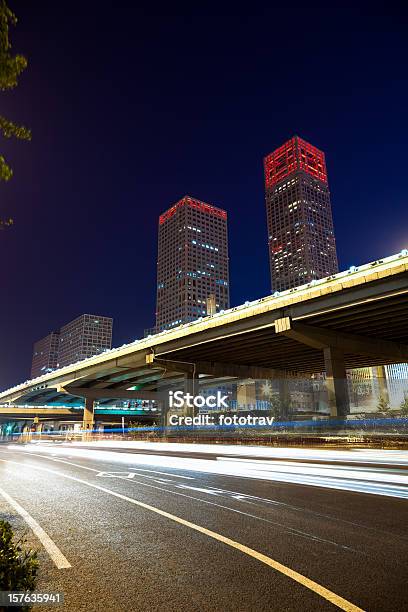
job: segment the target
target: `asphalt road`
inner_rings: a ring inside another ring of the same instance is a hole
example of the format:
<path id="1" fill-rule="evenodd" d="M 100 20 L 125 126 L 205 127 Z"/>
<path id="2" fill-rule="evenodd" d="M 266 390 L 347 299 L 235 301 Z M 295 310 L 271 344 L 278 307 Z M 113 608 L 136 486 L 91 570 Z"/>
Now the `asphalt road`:
<path id="1" fill-rule="evenodd" d="M 408 514 L 408 460 L 403 454 L 349 455 L 294 454 L 290 450 L 271 456 L 220 453 L 179 453 L 159 447 L 108 450 L 91 447 L 39 445 L 15 448 L 0 444 L 0 516 L 10 521 L 18 532 L 26 531 L 30 545 L 39 550 L 41 568 L 37 591 L 63 591 L 66 601 L 60 609 L 71 611 L 224 611 L 393 610 L 407 610 Z M 19 505 L 41 526 L 71 567 L 59 569 L 10 500 Z M 33 610 L 51 610 L 40 605 Z"/>

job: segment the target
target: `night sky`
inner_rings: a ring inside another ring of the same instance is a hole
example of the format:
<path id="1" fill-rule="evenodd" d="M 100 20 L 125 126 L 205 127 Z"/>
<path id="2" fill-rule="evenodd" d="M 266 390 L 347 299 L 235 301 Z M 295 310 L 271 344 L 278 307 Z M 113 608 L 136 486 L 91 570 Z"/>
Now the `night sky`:
<path id="1" fill-rule="evenodd" d="M 0 233 L 1 280 L 0 319 L 0 389 L 28 379 L 33 342 L 84 312 L 114 316 L 114 346 L 137 338 L 154 323 L 158 215 L 187 193 L 229 211 L 231 301 L 232 306 L 270 293 L 262 157 L 296 133 L 326 152 L 340 269 L 386 256 L 408 247 L 407 153 L 408 149 L 407 17 L 402 4 L 316 3 L 280 3 L 282 8 L 250 16 L 202 13 L 157 15 L 137 12 L 135 3 L 9 0 L 20 21 L 12 33 L 13 50 L 26 54 L 30 63 L 15 91 L 0 94 L 2 114 L 33 129 L 32 143 L 1 141 L 0 150 L 15 170 L 12 182 L 0 184 L 0 215 L 15 217 L 15 227 Z"/>

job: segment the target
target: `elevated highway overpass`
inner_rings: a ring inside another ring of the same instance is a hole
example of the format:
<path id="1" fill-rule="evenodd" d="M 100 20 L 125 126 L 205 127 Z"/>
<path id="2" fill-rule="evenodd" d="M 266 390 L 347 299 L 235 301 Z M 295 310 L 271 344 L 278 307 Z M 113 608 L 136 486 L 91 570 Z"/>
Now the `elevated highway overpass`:
<path id="1" fill-rule="evenodd" d="M 84 425 L 89 426 L 93 423 L 93 407 L 96 399 L 101 407 L 119 399 L 149 399 L 165 405 L 169 387 L 177 383 L 194 392 L 197 383 L 211 385 L 237 378 L 284 378 L 290 375 L 309 376 L 326 371 L 330 410 L 333 416 L 347 414 L 349 405 L 346 382 L 346 369 L 408 361 L 408 250 L 296 288 L 262 298 L 122 346 L 23 383 L 0 393 L 0 404 L 46 405 L 51 406 L 77 404 L 80 397 L 84 402 Z"/>

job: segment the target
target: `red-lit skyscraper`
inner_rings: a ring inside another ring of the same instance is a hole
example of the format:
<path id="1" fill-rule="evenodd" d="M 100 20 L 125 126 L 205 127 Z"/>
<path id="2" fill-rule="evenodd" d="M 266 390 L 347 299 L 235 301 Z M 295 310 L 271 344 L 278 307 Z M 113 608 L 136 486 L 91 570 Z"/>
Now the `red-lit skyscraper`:
<path id="1" fill-rule="evenodd" d="M 322 278 L 338 272 L 338 266 L 325 159 L 324 153 L 296 135 L 280 147 L 264 158 L 265 183 L 269 253 L 272 291 L 280 291 L 301 285 L 315 279 Z"/>
<path id="2" fill-rule="evenodd" d="M 186 196 L 159 217 L 157 281 L 156 331 L 171 328 L 196 319 L 207 314 L 207 300 L 214 304 L 216 311 L 227 309 L 229 305 L 229 279 L 228 256 L 227 219 L 226 211 L 188 196 Z"/>

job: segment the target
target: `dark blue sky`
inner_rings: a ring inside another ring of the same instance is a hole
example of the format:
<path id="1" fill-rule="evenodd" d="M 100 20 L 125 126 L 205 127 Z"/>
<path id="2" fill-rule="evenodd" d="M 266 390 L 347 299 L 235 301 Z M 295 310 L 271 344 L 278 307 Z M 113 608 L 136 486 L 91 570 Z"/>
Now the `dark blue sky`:
<path id="1" fill-rule="evenodd" d="M 15 50 L 26 54 L 30 64 L 17 91 L 1 94 L 1 113 L 32 126 L 32 143 L 0 142 L 1 149 L 15 169 L 12 182 L 1 185 L 0 214 L 15 216 L 15 227 L 0 234 L 1 279 L 0 320 L 0 389 L 28 378 L 33 342 L 83 312 L 113 315 L 115 345 L 138 338 L 154 321 L 157 216 L 186 193 L 228 210 L 232 305 L 270 293 L 262 163 L 262 157 L 295 133 L 326 151 L 340 265 L 341 269 L 397 252 L 408 245 L 407 153 L 408 149 L 407 17 L 402 4 L 304 3 L 253 15 L 202 14 L 148 15 L 137 11 L 136 4 L 89 0 L 85 3 L 10 1 L 20 20 L 12 35 Z"/>

